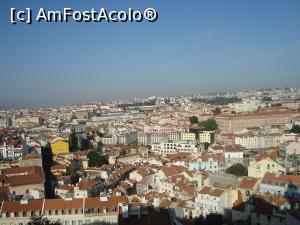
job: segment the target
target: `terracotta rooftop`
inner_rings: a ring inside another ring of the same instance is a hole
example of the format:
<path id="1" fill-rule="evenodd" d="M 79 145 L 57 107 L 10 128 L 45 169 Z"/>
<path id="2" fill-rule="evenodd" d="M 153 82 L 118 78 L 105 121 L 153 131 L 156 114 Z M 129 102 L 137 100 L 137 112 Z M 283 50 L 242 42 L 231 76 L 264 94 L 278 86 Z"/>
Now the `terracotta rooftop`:
<path id="1" fill-rule="evenodd" d="M 244 189 L 253 189 L 257 183 L 258 181 L 258 179 L 250 177 L 245 177 L 245 179 L 244 177 L 238 185 L 237 188 Z"/>
<path id="2" fill-rule="evenodd" d="M 35 200 L 30 200 L 29 199 L 28 204 L 23 204 L 19 201 L 4 201 L 2 211 L 2 213 L 9 213 L 16 212 L 14 213 L 23 212 L 27 212 L 29 211 L 34 212 L 39 211 L 39 213 L 42 209 L 43 204 L 43 200 L 42 199 L 39 199 Z"/>
<path id="3" fill-rule="evenodd" d="M 264 176 L 262 180 L 262 183 L 271 185 L 275 185 L 277 186 L 281 184 L 290 185 L 290 184 L 295 185 L 299 188 L 300 186 L 300 177 L 298 176 L 290 175 L 286 175 L 271 173 L 267 172 Z"/>
<path id="4" fill-rule="evenodd" d="M 199 193 L 205 195 L 210 195 L 216 197 L 220 197 L 224 192 L 224 190 L 216 188 L 206 186 L 204 187 L 203 187 Z"/>

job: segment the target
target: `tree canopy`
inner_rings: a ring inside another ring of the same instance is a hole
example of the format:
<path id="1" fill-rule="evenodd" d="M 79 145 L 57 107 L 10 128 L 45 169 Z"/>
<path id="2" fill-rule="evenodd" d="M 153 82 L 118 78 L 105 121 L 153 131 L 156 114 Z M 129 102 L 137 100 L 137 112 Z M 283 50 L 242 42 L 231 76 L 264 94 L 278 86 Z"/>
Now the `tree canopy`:
<path id="1" fill-rule="evenodd" d="M 198 117 L 196 116 L 191 116 L 189 119 L 191 124 L 198 124 L 199 122 Z"/>
<path id="2" fill-rule="evenodd" d="M 46 218 L 44 218 L 41 216 L 33 216 L 35 217 L 31 217 L 30 222 L 29 220 L 28 225 L 62 225 L 62 223 L 58 221 L 55 221 L 53 222 Z"/>
<path id="3" fill-rule="evenodd" d="M 290 130 L 292 133 L 296 133 L 296 134 L 300 133 L 300 125 L 293 125 L 292 129 Z"/>
<path id="4" fill-rule="evenodd" d="M 94 150 L 102 154 L 103 152 L 103 144 L 100 140 L 100 142 L 97 142 L 96 149 Z"/>
<path id="5" fill-rule="evenodd" d="M 232 97 L 228 98 L 224 97 L 216 97 L 212 99 L 193 98 L 192 101 L 195 102 L 200 102 L 213 105 L 227 105 L 231 103 L 234 103 L 242 101 L 243 100 L 237 97 Z"/>
<path id="6" fill-rule="evenodd" d="M 248 174 L 247 168 L 242 164 L 238 163 L 231 166 L 232 167 L 227 168 L 226 173 L 232 174 L 238 176 L 247 176 Z"/>
<path id="7" fill-rule="evenodd" d="M 218 127 L 217 122 L 213 119 L 208 119 L 208 120 L 200 122 L 199 125 L 203 127 L 204 127 L 205 130 L 208 131 L 216 130 Z"/>
<path id="8" fill-rule="evenodd" d="M 266 102 L 271 101 L 272 101 L 272 98 L 268 96 L 265 96 L 265 98 L 264 96 L 262 100 Z"/>
<path id="9" fill-rule="evenodd" d="M 204 145 L 204 149 L 207 150 L 208 150 L 208 148 L 210 145 L 210 143 L 206 142 L 204 142 L 203 145 Z"/>
<path id="10" fill-rule="evenodd" d="M 123 109 L 130 107 L 146 106 L 152 106 L 156 105 L 156 100 L 148 100 L 148 101 L 133 103 L 125 103 L 117 105 L 118 108 L 125 108 Z"/>
<path id="11" fill-rule="evenodd" d="M 103 165 L 108 163 L 108 161 L 107 156 L 100 153 L 96 151 L 90 151 L 87 156 L 88 158 L 88 163 L 89 167 L 101 167 Z"/>
<path id="12" fill-rule="evenodd" d="M 119 156 L 121 156 L 122 157 L 126 155 L 126 150 L 124 149 L 122 149 L 119 154 Z"/>
<path id="13" fill-rule="evenodd" d="M 76 185 L 74 184 L 78 183 L 79 179 L 78 171 L 80 170 L 81 166 L 81 162 L 77 161 L 78 160 L 73 160 L 69 166 L 67 168 L 67 175 L 70 176 L 71 182 L 71 184 Z"/>
<path id="14" fill-rule="evenodd" d="M 83 150 L 88 150 L 90 147 L 90 143 L 88 139 L 83 137 L 80 137 L 80 149 Z"/>
<path id="15" fill-rule="evenodd" d="M 73 152 L 77 150 L 78 150 L 78 138 L 76 133 L 74 129 L 73 128 L 69 137 L 69 148 L 71 152 Z"/>
<path id="16" fill-rule="evenodd" d="M 221 109 L 218 107 L 217 107 L 213 110 L 212 110 L 214 115 L 218 115 L 221 114 Z"/>

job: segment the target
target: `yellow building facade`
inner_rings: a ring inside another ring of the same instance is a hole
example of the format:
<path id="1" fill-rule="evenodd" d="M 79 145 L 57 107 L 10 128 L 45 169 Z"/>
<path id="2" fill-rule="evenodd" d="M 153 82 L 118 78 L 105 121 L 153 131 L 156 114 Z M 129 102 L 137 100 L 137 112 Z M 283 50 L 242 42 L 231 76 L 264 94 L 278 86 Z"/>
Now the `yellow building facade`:
<path id="1" fill-rule="evenodd" d="M 199 136 L 200 143 L 211 143 L 211 136 L 210 132 L 206 131 L 204 131 L 200 133 Z"/>
<path id="2" fill-rule="evenodd" d="M 51 146 L 52 154 L 55 155 L 67 153 L 69 153 L 69 146 L 68 142 L 65 139 L 58 138 L 54 139 L 51 143 Z"/>
<path id="3" fill-rule="evenodd" d="M 256 178 L 261 179 L 263 178 L 266 172 L 275 173 L 279 173 L 284 174 L 286 173 L 286 169 L 281 165 L 279 163 L 268 157 L 267 157 L 257 161 L 250 162 L 248 168 L 248 176 Z"/>
<path id="4" fill-rule="evenodd" d="M 195 133 L 183 132 L 185 133 L 181 133 L 181 140 L 184 141 L 195 141 L 196 140 L 196 136 Z"/>

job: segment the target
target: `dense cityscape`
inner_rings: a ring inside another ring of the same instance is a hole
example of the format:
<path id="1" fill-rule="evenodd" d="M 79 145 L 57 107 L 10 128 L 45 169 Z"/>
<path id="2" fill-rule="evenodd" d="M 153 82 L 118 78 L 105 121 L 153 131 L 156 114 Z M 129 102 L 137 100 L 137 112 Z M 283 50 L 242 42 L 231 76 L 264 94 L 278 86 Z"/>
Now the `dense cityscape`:
<path id="1" fill-rule="evenodd" d="M 220 94 L 165 97 L 156 96 L 126 100 L 119 100 L 42 108 L 6 109 L 0 111 L 0 225 L 46 224 L 77 225 L 89 224 L 140 225 L 146 224 L 165 225 L 207 225 L 211 224 L 292 225 L 300 224 L 300 178 L 299 174 L 300 146 L 300 88 L 271 89 L 265 89 Z"/>

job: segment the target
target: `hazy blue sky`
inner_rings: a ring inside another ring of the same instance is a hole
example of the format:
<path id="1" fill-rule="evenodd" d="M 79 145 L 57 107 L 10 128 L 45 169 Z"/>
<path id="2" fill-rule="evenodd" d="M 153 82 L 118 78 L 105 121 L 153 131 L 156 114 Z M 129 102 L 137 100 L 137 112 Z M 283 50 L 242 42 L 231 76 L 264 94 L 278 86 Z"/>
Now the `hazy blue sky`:
<path id="1" fill-rule="evenodd" d="M 270 87 L 300 87 L 300 0 L 218 0 L 121 0 L 0 0 L 0 105 L 10 105 L 12 101 L 17 105 L 27 106 L 51 105 L 109 99 L 126 98 L 155 95 L 175 95 Z M 35 11 L 41 7 L 51 10 L 57 10 L 66 7 L 82 10 L 105 7 L 109 9 L 125 9 L 129 7 L 142 10 L 148 7 L 154 7 L 159 12 L 159 19 L 154 23 L 145 22 L 141 23 L 36 23 L 32 25 L 20 24 L 14 25 L 10 24 L 10 7 L 21 9 L 29 6 Z"/>

